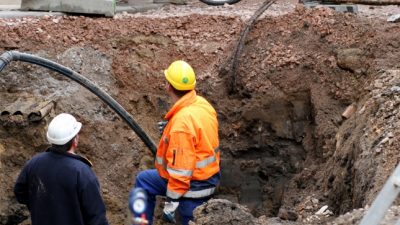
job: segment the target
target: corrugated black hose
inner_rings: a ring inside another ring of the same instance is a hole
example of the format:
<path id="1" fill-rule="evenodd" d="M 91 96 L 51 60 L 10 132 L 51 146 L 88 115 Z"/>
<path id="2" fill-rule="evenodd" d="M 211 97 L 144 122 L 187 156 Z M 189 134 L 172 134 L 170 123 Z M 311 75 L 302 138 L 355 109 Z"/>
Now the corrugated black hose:
<path id="1" fill-rule="evenodd" d="M 3 53 L 0 57 L 0 72 L 12 61 L 21 61 L 39 65 L 57 72 L 75 81 L 90 91 L 97 96 L 113 109 L 129 126 L 141 139 L 150 150 L 155 156 L 156 150 L 156 145 L 151 139 L 142 129 L 127 111 L 116 101 L 112 97 L 102 90 L 89 80 L 78 73 L 66 67 L 49 60 L 36 56 L 29 54 L 16 51 L 10 51 Z"/>

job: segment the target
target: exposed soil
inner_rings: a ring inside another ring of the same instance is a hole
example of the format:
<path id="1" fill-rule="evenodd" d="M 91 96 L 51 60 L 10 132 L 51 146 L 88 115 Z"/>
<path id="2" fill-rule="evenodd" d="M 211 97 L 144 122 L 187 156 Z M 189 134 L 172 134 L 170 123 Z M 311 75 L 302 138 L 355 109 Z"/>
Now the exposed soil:
<path id="1" fill-rule="evenodd" d="M 307 9 L 293 1 L 276 2 L 261 18 L 250 32 L 239 60 L 236 93 L 229 93 L 231 78 L 227 70 L 241 30 L 246 21 L 263 1 L 244 0 L 232 6 L 211 7 L 193 0 L 182 6 L 170 5 L 141 14 L 121 14 L 112 19 L 77 16 L 49 17 L 0 20 L 0 52 L 15 50 L 35 54 L 68 66 L 91 80 L 117 100 L 157 143 L 159 137 L 156 122 L 160 121 L 171 105 L 164 91 L 164 79 L 162 71 L 175 59 L 184 59 L 193 65 L 198 77 L 198 93 L 210 100 L 219 113 L 222 159 L 222 183 L 216 198 L 228 199 L 213 204 L 229 205 L 238 203 L 249 208 L 240 218 L 256 217 L 254 224 L 283 224 L 282 219 L 297 219 L 298 224 L 322 224 L 333 220 L 339 215 L 370 204 L 398 162 L 398 142 L 400 63 L 400 25 L 386 22 L 387 14 L 400 13 L 399 8 L 394 6 L 369 8 L 362 5 L 359 15 L 339 13 L 328 9 Z M 152 165 L 151 153 L 136 135 L 105 103 L 76 83 L 58 74 L 28 63 L 12 62 L 0 75 L 0 112 L 19 101 L 39 103 L 50 100 L 57 102 L 53 112 L 41 121 L 29 122 L 24 115 L 0 115 L 0 224 L 29 224 L 29 214 L 24 206 L 17 204 L 12 189 L 19 172 L 26 161 L 46 148 L 45 131 L 49 120 L 56 114 L 62 112 L 72 113 L 84 124 L 80 141 L 79 151 L 94 163 L 94 169 L 99 179 L 107 208 L 107 215 L 111 224 L 130 224 L 126 198 L 138 171 Z M 312 216 L 325 204 L 329 212 L 318 218 Z M 346 119 L 342 114 L 349 105 L 356 111 Z M 340 224 L 346 224 L 346 217 L 340 217 Z M 239 224 L 250 224 L 239 219 Z"/>

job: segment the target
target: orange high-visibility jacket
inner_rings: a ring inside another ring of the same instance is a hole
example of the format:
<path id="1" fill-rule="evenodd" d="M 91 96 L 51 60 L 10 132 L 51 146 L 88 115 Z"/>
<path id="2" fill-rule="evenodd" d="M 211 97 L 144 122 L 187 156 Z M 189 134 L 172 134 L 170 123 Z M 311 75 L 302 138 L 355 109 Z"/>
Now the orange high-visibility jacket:
<path id="1" fill-rule="evenodd" d="M 199 185 L 202 187 L 191 187 L 191 181 L 203 181 L 205 183 L 220 171 L 220 154 L 218 150 L 219 143 L 218 134 L 218 124 L 216 111 L 203 97 L 197 96 L 195 91 L 192 90 L 177 101 L 164 118 L 168 120 L 157 150 L 155 165 L 160 176 L 168 180 L 167 191 L 166 195 L 170 198 L 177 199 L 181 197 L 194 198 L 201 198 L 209 196 L 213 194 L 216 186 Z"/>

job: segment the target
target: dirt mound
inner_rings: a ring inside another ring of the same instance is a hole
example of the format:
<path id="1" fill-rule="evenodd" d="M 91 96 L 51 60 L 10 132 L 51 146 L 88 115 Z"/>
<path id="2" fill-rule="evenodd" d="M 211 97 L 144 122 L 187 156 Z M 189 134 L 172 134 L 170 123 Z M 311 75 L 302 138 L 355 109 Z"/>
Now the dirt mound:
<path id="1" fill-rule="evenodd" d="M 398 24 L 389 24 L 382 20 L 373 20 L 323 9 L 309 10 L 299 7 L 289 14 L 275 17 L 267 15 L 256 23 L 246 42 L 237 73 L 237 94 L 228 94 L 230 78 L 226 70 L 240 30 L 244 25 L 242 18 L 234 15 L 195 15 L 175 17 L 141 16 L 110 19 L 69 16 L 4 20 L 0 21 L 0 51 L 15 50 L 33 53 L 61 63 L 81 73 L 110 94 L 131 113 L 146 132 L 156 141 L 160 137 L 155 123 L 161 119 L 170 105 L 162 87 L 164 82 L 162 71 L 174 59 L 184 59 L 194 66 L 199 80 L 198 92 L 209 99 L 217 109 L 220 123 L 223 180 L 217 198 L 230 199 L 226 209 L 209 205 L 213 210 L 227 210 L 239 203 L 247 206 L 249 211 L 240 212 L 240 218 L 254 219 L 254 224 L 275 221 L 280 209 L 296 212 L 299 223 L 306 223 L 308 218 L 325 205 L 337 215 L 369 204 L 397 162 L 397 113 L 398 72 L 389 71 L 398 68 L 400 28 Z M 151 154 L 136 135 L 107 106 L 86 90 L 70 80 L 36 66 L 12 62 L 0 76 L 1 107 L 5 107 L 18 98 L 34 96 L 40 101 L 54 100 L 57 104 L 53 113 L 66 112 L 74 114 L 84 124 L 79 150 L 94 163 L 94 169 L 99 178 L 107 208 L 109 221 L 113 224 L 128 224 L 127 197 L 136 173 L 143 167 L 142 158 Z M 25 207 L 17 204 L 12 192 L 12 186 L 22 166 L 33 155 L 46 149 L 44 132 L 49 118 L 22 126 L 0 126 L 0 194 L 2 203 L 0 207 L 0 224 L 14 224 L 27 223 L 28 214 Z M 350 105 L 356 106 L 356 112 L 346 120 L 340 115 Z M 333 219 L 328 214 L 324 221 Z M 200 216 L 196 223 L 203 221 Z"/>
<path id="2" fill-rule="evenodd" d="M 214 224 L 229 225 L 236 225 L 243 224 L 244 221 L 247 224 L 255 224 L 255 219 L 251 214 L 248 209 L 238 204 L 233 203 L 227 200 L 221 199 L 212 199 L 206 203 L 196 209 L 194 213 L 195 220 L 189 224 L 196 225 Z"/>

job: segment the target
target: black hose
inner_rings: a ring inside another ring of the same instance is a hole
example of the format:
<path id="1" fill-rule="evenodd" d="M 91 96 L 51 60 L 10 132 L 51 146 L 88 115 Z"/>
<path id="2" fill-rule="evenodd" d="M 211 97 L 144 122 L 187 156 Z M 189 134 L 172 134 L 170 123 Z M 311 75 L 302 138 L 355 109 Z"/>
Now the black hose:
<path id="1" fill-rule="evenodd" d="M 254 25 L 256 21 L 264 12 L 266 10 L 277 0 L 266 0 L 261 6 L 253 15 L 248 21 L 246 21 L 245 27 L 241 32 L 238 42 L 238 44 L 235 49 L 232 58 L 229 73 L 230 84 L 229 91 L 230 94 L 234 94 L 238 92 L 237 82 L 237 70 L 239 67 L 239 60 L 238 60 L 241 55 L 247 36 L 250 30 Z"/>
<path id="2" fill-rule="evenodd" d="M 0 57 L 0 73 L 12 60 L 27 62 L 35 64 L 52 70 L 60 73 L 75 81 L 96 95 L 114 110 L 134 131 L 151 151 L 155 156 L 156 150 L 156 146 L 149 136 L 145 133 L 142 129 L 130 115 L 122 106 L 109 95 L 94 84 L 89 80 L 78 73 L 68 68 L 49 60 L 36 56 L 30 54 L 22 53 L 15 51 L 9 51 L 4 53 Z"/>

